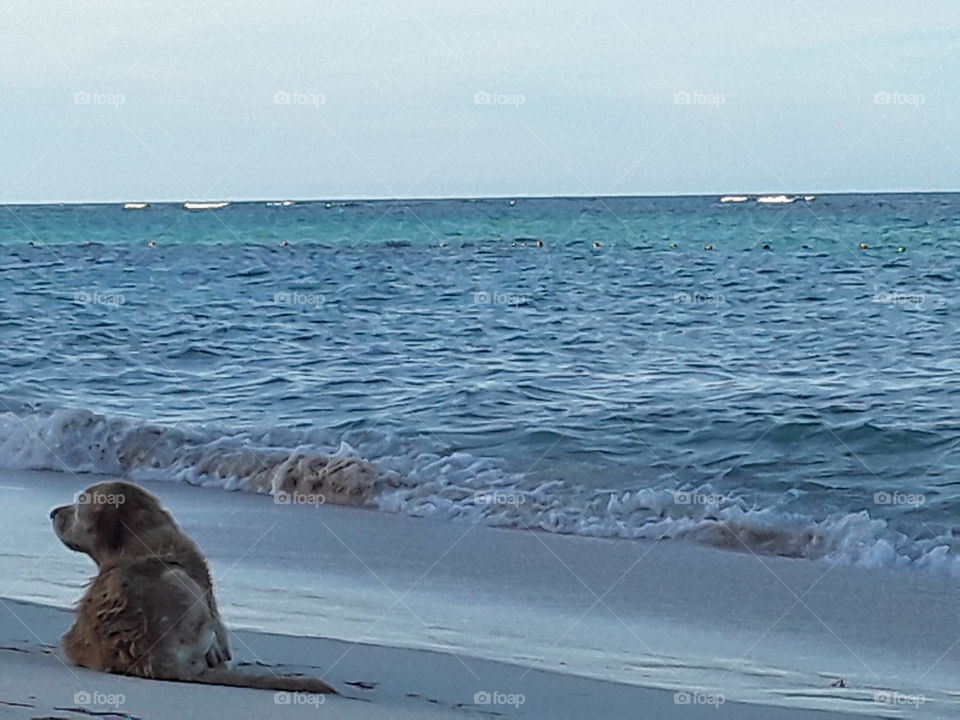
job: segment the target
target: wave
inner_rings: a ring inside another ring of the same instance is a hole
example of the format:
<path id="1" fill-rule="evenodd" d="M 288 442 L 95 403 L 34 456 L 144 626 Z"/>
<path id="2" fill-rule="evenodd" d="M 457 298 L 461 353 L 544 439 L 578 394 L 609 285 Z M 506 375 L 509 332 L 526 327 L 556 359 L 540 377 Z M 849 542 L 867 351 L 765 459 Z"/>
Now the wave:
<path id="1" fill-rule="evenodd" d="M 397 479 L 393 473 L 379 471 L 370 463 L 361 458 L 345 443 L 332 452 L 323 452 L 308 446 L 280 447 L 253 444 L 249 437 L 192 429 L 166 427 L 125 418 L 105 416 L 81 409 L 55 411 L 49 414 L 33 414 L 21 417 L 8 413 L 0 415 L 0 464 L 11 469 L 34 469 L 119 475 L 134 480 L 179 480 L 194 484 L 219 486 L 229 490 L 240 489 L 276 495 L 309 495 L 322 501 L 345 505 L 365 505 L 380 486 L 385 486 Z"/>
<path id="2" fill-rule="evenodd" d="M 760 507 L 742 497 L 722 495 L 706 484 L 696 488 L 665 484 L 629 490 L 603 490 L 551 480 L 533 484 L 521 474 L 507 471 L 503 460 L 458 452 L 442 455 L 404 446 L 388 436 L 370 442 L 370 457 L 363 457 L 343 439 L 290 430 L 238 431 L 211 426 L 169 427 L 125 417 L 101 415 L 85 409 L 61 409 L 48 413 L 0 414 L 0 467 L 23 470 L 47 470 L 118 475 L 131 480 L 166 480 L 274 495 L 277 502 L 348 505 L 415 516 L 474 522 L 495 526 L 608 538 L 665 540 L 684 539 L 737 551 L 876 567 L 911 567 L 960 573 L 960 557 L 954 551 L 951 537 L 909 536 L 866 511 L 838 512 L 817 518 L 775 507 Z"/>

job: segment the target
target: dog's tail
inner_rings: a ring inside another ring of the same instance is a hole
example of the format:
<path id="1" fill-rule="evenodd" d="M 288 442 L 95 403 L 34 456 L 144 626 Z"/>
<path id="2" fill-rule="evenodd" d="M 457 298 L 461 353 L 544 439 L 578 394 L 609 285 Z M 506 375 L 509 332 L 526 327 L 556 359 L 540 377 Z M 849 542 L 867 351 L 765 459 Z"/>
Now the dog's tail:
<path id="1" fill-rule="evenodd" d="M 206 684 L 234 687 L 294 692 L 325 694 L 339 694 L 334 688 L 317 678 L 264 675 L 253 675 L 224 668 L 209 669 L 192 679 L 195 682 Z"/>

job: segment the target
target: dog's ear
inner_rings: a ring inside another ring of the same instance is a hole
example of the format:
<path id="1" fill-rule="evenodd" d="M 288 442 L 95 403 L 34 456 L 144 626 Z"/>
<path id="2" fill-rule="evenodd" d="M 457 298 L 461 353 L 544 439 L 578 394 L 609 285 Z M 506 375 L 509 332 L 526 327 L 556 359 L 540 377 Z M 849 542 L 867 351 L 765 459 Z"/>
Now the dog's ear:
<path id="1" fill-rule="evenodd" d="M 123 506 L 102 503 L 91 508 L 92 512 L 91 533 L 95 536 L 96 546 L 101 549 L 112 553 L 121 549 L 126 531 L 122 518 L 123 514 Z"/>

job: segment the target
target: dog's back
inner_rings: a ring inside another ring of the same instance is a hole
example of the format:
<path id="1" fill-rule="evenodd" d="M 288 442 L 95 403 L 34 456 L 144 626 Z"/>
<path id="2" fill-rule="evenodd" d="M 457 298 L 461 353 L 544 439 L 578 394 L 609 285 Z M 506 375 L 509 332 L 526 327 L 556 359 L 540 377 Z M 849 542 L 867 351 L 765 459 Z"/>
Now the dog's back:
<path id="1" fill-rule="evenodd" d="M 148 558 L 102 568 L 78 606 L 76 623 L 62 640 L 65 653 L 72 662 L 85 667 L 149 678 L 184 678 L 198 674 L 210 667 L 220 667 L 229 657 L 229 649 L 218 645 L 218 619 L 210 611 L 207 590 L 192 577 L 182 565 L 158 558 Z"/>

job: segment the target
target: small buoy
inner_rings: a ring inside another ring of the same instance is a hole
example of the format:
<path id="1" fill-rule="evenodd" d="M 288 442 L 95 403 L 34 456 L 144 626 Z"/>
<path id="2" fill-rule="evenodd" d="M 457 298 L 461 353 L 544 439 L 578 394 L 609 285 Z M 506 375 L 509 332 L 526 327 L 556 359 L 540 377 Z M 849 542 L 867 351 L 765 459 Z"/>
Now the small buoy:
<path id="1" fill-rule="evenodd" d="M 715 250 L 715 246 L 712 244 L 708 244 L 704 246 L 704 250 L 711 250 L 709 251 Z"/>
<path id="2" fill-rule="evenodd" d="M 906 252 L 906 248 L 903 246 L 898 246 L 897 248 L 897 252 L 899 253 L 903 253 Z"/>
<path id="3" fill-rule="evenodd" d="M 762 249 L 768 250 L 771 249 L 771 245 L 769 243 L 765 243 L 762 245 Z"/>
<path id="4" fill-rule="evenodd" d="M 512 199 L 509 201 L 509 205 L 511 206 L 515 206 L 517 203 L 518 202 L 514 199 Z"/>
<path id="5" fill-rule="evenodd" d="M 603 247 L 602 246 L 602 245 L 599 241 L 595 241 L 592 243 L 592 247 L 596 249 Z"/>
<path id="6" fill-rule="evenodd" d="M 289 246 L 289 242 L 284 240 L 282 241 L 280 241 L 279 246 L 281 247 L 285 247 Z"/>
<path id="7" fill-rule="evenodd" d="M 448 247 L 448 243 L 444 241 L 445 242 L 442 242 L 438 245 L 442 248 L 444 248 Z"/>
<path id="8" fill-rule="evenodd" d="M 544 243 L 543 241 L 538 239 L 535 243 L 535 246 L 540 248 L 544 247 Z"/>
<path id="9" fill-rule="evenodd" d="M 671 249 L 676 249 L 678 246 L 679 245 L 675 242 L 672 242 L 668 244 Z"/>
<path id="10" fill-rule="evenodd" d="M 870 248 L 870 246 L 866 243 L 859 243 L 858 248 L 858 249 L 865 250 Z"/>
<path id="11" fill-rule="evenodd" d="M 157 245 L 156 241 L 152 241 L 152 240 L 147 243 L 148 245 L 148 247 L 156 247 Z"/>

